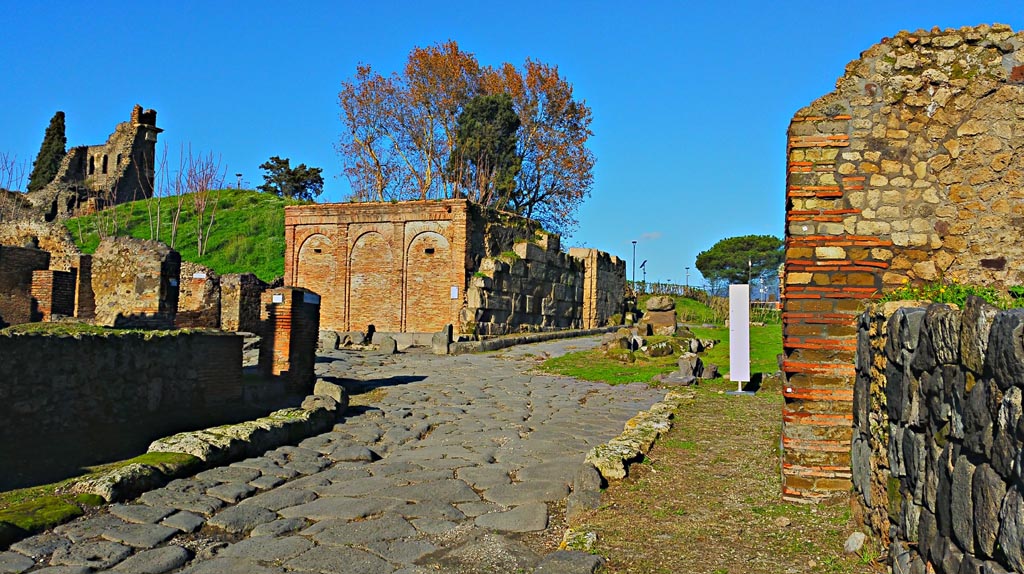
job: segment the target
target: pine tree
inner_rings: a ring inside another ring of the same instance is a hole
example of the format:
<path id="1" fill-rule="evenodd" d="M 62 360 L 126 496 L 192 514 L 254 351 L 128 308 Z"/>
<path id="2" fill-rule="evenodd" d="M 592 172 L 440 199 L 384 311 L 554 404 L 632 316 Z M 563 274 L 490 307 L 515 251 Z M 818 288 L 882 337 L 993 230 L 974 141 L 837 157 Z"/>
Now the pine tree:
<path id="1" fill-rule="evenodd" d="M 32 192 L 42 189 L 53 180 L 57 173 L 62 160 L 66 153 L 65 116 L 64 111 L 57 111 L 51 120 L 46 130 L 39 152 L 33 164 L 33 169 L 29 177 L 27 191 Z"/>

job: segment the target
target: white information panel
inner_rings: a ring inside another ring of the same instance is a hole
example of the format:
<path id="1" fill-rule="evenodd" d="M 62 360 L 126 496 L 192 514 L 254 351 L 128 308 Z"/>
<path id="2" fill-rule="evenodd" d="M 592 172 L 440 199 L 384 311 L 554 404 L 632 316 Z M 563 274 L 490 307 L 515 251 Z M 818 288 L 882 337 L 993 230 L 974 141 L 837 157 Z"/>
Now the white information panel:
<path id="1" fill-rule="evenodd" d="M 749 285 L 745 284 L 729 285 L 729 301 L 730 311 L 729 315 L 730 357 L 730 379 L 741 383 L 750 381 L 749 312 L 750 308 Z"/>

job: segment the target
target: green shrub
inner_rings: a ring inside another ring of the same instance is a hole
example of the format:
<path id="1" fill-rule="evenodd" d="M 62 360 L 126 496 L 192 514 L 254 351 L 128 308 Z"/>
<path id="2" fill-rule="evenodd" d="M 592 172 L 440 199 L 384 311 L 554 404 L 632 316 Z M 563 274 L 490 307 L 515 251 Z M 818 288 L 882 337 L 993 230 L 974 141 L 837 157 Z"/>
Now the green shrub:
<path id="1" fill-rule="evenodd" d="M 954 304 L 962 308 L 968 296 L 977 296 L 989 303 L 1000 308 L 1007 308 L 1013 305 L 1010 300 L 993 287 L 960 284 L 952 281 L 948 282 L 939 281 L 918 285 L 906 285 L 885 293 L 881 299 L 882 302 L 912 300 L 930 301 L 936 303 Z"/>

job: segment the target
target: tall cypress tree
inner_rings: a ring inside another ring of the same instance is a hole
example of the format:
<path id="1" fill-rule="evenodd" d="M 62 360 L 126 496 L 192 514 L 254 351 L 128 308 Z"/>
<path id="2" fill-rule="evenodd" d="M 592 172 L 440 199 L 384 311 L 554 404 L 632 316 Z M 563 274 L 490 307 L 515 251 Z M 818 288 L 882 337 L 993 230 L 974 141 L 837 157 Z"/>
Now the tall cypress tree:
<path id="1" fill-rule="evenodd" d="M 30 175 L 27 188 L 29 192 L 40 190 L 53 180 L 57 173 L 61 162 L 66 153 L 65 116 L 64 111 L 57 111 L 51 120 L 46 130 L 39 153 L 33 163 L 33 169 Z"/>

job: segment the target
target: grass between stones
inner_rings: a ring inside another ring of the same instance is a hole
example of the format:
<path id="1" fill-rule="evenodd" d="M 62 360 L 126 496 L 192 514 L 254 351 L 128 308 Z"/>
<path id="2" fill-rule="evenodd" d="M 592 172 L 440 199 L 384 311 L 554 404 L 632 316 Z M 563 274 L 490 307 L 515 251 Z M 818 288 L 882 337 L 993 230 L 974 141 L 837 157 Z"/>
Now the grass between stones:
<path id="1" fill-rule="evenodd" d="M 130 459 L 86 468 L 86 472 L 82 475 L 54 483 L 0 492 L 0 550 L 13 542 L 32 534 L 66 522 L 84 514 L 91 508 L 105 504 L 103 498 L 93 494 L 76 494 L 71 491 L 75 483 L 98 476 L 104 473 L 135 463 L 153 466 L 168 477 L 176 477 L 200 470 L 202 461 L 194 456 L 177 453 L 147 453 Z"/>
<path id="2" fill-rule="evenodd" d="M 606 558 L 608 573 L 679 573 L 735 574 L 753 572 L 768 574 L 818 573 L 855 574 L 886 571 L 878 561 L 879 549 L 868 544 L 860 555 L 844 555 L 842 546 L 855 527 L 846 501 L 814 506 L 780 502 L 780 413 L 783 401 L 777 383 L 762 388 L 754 397 L 725 395 L 733 386 L 726 381 L 703 382 L 677 415 L 673 429 L 661 438 L 642 463 L 631 466 L 628 478 L 610 485 L 602 495 L 602 507 L 577 519 L 571 526 L 576 532 L 595 532 L 598 540 L 595 551 Z"/>

